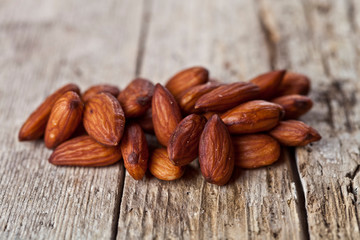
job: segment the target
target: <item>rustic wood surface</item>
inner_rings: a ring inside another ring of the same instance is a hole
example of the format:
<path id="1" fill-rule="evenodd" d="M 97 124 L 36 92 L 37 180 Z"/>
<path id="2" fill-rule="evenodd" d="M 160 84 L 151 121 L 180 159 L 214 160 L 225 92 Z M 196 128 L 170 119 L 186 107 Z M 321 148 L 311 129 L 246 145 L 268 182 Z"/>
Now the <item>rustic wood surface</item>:
<path id="1" fill-rule="evenodd" d="M 62 1 L 53 0 L 37 1 L 5 0 L 0 3 L 0 209 L 0 239 L 230 239 L 360 239 L 360 192 L 360 107 L 358 103 L 360 91 L 360 2 L 355 0 L 338 1 L 332 0 L 273 1 L 269 0 L 185 1 L 150 0 Z M 41 141 L 22 143 L 17 142 L 18 130 L 26 118 L 48 94 L 65 83 L 75 82 L 84 90 L 94 83 L 112 83 L 124 88 L 133 77 L 141 76 L 163 84 L 176 71 L 192 65 L 203 65 L 210 69 L 212 76 L 226 82 L 245 80 L 270 69 L 285 68 L 305 73 L 313 79 L 313 89 L 311 95 L 315 102 L 314 109 L 302 119 L 318 129 L 324 138 L 320 142 L 305 147 L 283 151 L 282 158 L 272 166 L 255 170 L 236 170 L 229 184 L 223 187 L 208 184 L 203 180 L 197 162 L 192 163 L 182 179 L 172 182 L 159 181 L 149 174 L 141 181 L 134 181 L 124 169 L 122 163 L 102 168 L 54 167 L 46 161 L 50 154 Z"/>

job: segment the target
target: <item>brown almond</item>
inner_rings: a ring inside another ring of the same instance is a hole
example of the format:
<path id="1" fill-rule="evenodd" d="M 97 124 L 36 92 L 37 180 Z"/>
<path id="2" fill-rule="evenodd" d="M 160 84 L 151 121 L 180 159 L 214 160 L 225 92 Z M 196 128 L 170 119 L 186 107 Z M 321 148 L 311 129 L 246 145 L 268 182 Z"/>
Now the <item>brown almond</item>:
<path id="1" fill-rule="evenodd" d="M 131 176 L 136 180 L 142 179 L 146 172 L 149 155 L 147 142 L 145 136 L 140 126 L 135 123 L 131 123 L 125 127 L 124 134 L 121 141 L 121 149 L 122 155 L 124 162 L 125 167 Z"/>
<path id="2" fill-rule="evenodd" d="M 88 134 L 100 143 L 109 146 L 114 146 L 118 145 L 123 134 L 125 124 L 125 120 L 124 113 L 120 104 L 115 97 L 108 93 L 99 93 L 94 96 L 88 100 L 85 104 L 84 116 L 83 121 L 84 126 Z"/>
<path id="3" fill-rule="evenodd" d="M 121 152 L 119 147 L 107 147 L 97 143 L 94 139 L 89 136 L 79 136 L 81 137 L 74 138 L 63 143 L 57 147 L 49 158 L 49 162 L 55 165 L 68 166 L 89 166 L 93 167 L 98 166 L 105 166 L 113 164 L 121 159 Z"/>
<path id="4" fill-rule="evenodd" d="M 229 180 L 232 174 L 234 166 L 234 157 L 233 146 L 231 140 L 230 135 L 225 125 L 221 120 L 217 114 L 214 114 L 211 118 L 207 123 L 201 135 L 199 146 L 199 161 L 202 174 L 207 181 L 214 184 L 218 185 L 222 185 L 226 184 Z"/>
<path id="5" fill-rule="evenodd" d="M 175 98 L 176 99 L 178 100 L 182 92 L 190 88 L 191 87 L 205 83 L 208 81 L 209 74 L 208 70 L 203 67 L 192 67 L 179 72 L 171 78 L 168 81 L 165 86 Z"/>
<path id="6" fill-rule="evenodd" d="M 154 132 L 154 128 L 152 118 L 152 108 L 149 108 L 144 115 L 136 119 L 136 121 L 141 127 L 145 132 L 153 134 Z"/>
<path id="7" fill-rule="evenodd" d="M 250 80 L 250 82 L 258 86 L 260 89 L 259 95 L 258 95 L 260 99 L 266 99 L 264 100 L 270 99 L 275 96 L 283 78 L 286 72 L 286 70 L 276 70 L 278 71 L 273 71 L 263 74 L 260 75 Z"/>
<path id="8" fill-rule="evenodd" d="M 165 180 L 168 181 L 178 179 L 183 175 L 184 171 L 184 167 L 178 166 L 173 165 L 171 161 L 169 159 L 166 148 L 157 148 L 152 152 L 151 157 L 149 164 L 149 169 L 152 175 L 161 180 Z"/>
<path id="9" fill-rule="evenodd" d="M 118 99 L 124 111 L 126 117 L 132 118 L 133 117 L 138 117 L 144 114 L 151 106 L 151 101 L 154 91 L 154 84 L 147 79 L 137 78 L 130 83 L 124 90 L 119 93 Z"/>
<path id="10" fill-rule="evenodd" d="M 228 111 L 221 115 L 221 118 L 228 127 L 229 131 L 234 134 L 253 133 L 269 130 L 273 128 L 277 125 L 284 114 L 284 110 L 280 105 L 261 100 L 256 100 L 244 103 Z"/>
<path id="11" fill-rule="evenodd" d="M 78 126 L 82 119 L 83 107 L 84 107 L 79 95 L 76 92 L 70 91 L 58 99 L 53 107 L 47 124 L 44 138 L 46 147 L 53 148 L 69 138 L 74 132 Z"/>
<path id="12" fill-rule="evenodd" d="M 296 119 L 308 112 L 312 107 L 313 106 L 313 102 L 312 101 L 309 97 L 301 95 L 288 95 L 280 97 L 279 97 L 272 100 L 270 101 L 280 105 L 284 108 L 285 112 L 285 114 L 284 118 L 287 119 Z"/>
<path id="13" fill-rule="evenodd" d="M 240 82 L 221 86 L 213 90 L 208 93 L 203 95 L 197 100 L 195 105 L 195 109 L 203 111 L 218 111 L 222 112 L 232 108 L 241 103 L 247 101 L 254 99 L 259 93 L 259 89 L 256 85 L 251 83 Z"/>
<path id="14" fill-rule="evenodd" d="M 85 103 L 87 101 L 95 95 L 99 93 L 106 92 L 116 97 L 119 95 L 120 91 L 121 90 L 117 87 L 113 85 L 107 84 L 98 84 L 100 85 L 96 85 L 92 86 L 85 91 L 82 95 L 82 99 Z"/>
<path id="15" fill-rule="evenodd" d="M 180 109 L 176 101 L 169 91 L 160 84 L 156 84 L 153 98 L 152 99 L 152 108 L 153 122 L 155 134 L 158 140 L 162 145 L 167 146 L 171 135 L 182 118 L 181 114 Z"/>
<path id="16" fill-rule="evenodd" d="M 232 136 L 232 140 L 234 148 L 235 156 L 235 165 L 244 168 L 257 168 L 270 165 L 277 161 L 280 155 L 280 145 L 275 139 L 270 136 L 266 134 L 247 134 L 249 135 Z"/>
<path id="17" fill-rule="evenodd" d="M 167 149 L 170 161 L 177 166 L 183 166 L 188 164 L 198 157 L 198 153 L 200 137 L 206 123 L 206 119 L 201 115 L 191 114 L 186 117 L 180 122 L 171 136 L 169 142 Z"/>
<path id="18" fill-rule="evenodd" d="M 278 126 L 277 126 L 268 133 L 282 144 L 286 146 L 304 146 L 312 142 L 319 141 L 321 138 L 320 134 L 316 130 L 311 127 L 300 121 L 294 120 L 290 120 L 286 121 L 281 121 Z"/>
<path id="19" fill-rule="evenodd" d="M 297 94 L 302 95 L 308 95 L 309 91 L 310 91 L 311 85 L 310 79 L 306 76 L 302 74 L 297 73 L 288 71 L 285 75 L 280 85 L 277 93 L 276 96 L 280 96 Z"/>
<path id="20" fill-rule="evenodd" d="M 34 140 L 39 138 L 43 136 L 45 131 L 48 120 L 50 116 L 51 110 L 57 100 L 65 93 L 69 91 L 73 91 L 79 94 L 80 91 L 77 85 L 73 84 L 67 84 L 46 98 L 44 102 L 33 112 L 25 122 L 21 128 L 18 135 L 19 141 Z"/>

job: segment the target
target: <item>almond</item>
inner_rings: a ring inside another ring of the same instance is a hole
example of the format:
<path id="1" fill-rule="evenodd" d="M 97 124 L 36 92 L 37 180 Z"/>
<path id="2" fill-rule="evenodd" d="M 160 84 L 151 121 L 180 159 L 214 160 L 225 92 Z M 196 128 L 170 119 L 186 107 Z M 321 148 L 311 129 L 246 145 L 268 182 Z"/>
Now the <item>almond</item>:
<path id="1" fill-rule="evenodd" d="M 152 108 L 149 108 L 144 115 L 136 119 L 136 121 L 141 127 L 145 132 L 153 134 L 154 132 L 154 128 L 152 120 Z"/>
<path id="2" fill-rule="evenodd" d="M 234 159 L 233 146 L 231 140 L 230 135 L 225 125 L 221 120 L 217 114 L 214 114 L 211 118 L 206 124 L 204 129 L 201 135 L 199 146 L 199 161 L 202 174 L 207 181 L 214 184 L 218 185 L 222 185 L 226 184 L 229 180 L 232 174 L 234 166 Z"/>
<path id="3" fill-rule="evenodd" d="M 85 91 L 82 95 L 82 99 L 85 103 L 87 101 L 95 95 L 99 93 L 106 92 L 116 97 L 119 95 L 120 91 L 121 90 L 117 87 L 113 85 L 105 84 L 98 84 L 100 85 L 96 85 L 92 86 Z"/>
<path id="4" fill-rule="evenodd" d="M 45 131 L 48 120 L 50 116 L 51 110 L 57 100 L 65 93 L 69 91 L 73 91 L 79 94 L 80 91 L 77 85 L 73 84 L 67 84 L 52 94 L 48 97 L 46 99 L 29 117 L 20 129 L 18 139 L 19 137 L 19 141 L 34 140 L 39 138 L 43 136 Z"/>
<path id="5" fill-rule="evenodd" d="M 277 125 L 284 114 L 284 110 L 280 105 L 261 100 L 249 101 L 251 102 L 244 103 L 228 111 L 221 115 L 223 122 L 227 125 L 230 132 L 234 134 L 253 133 L 269 130 L 273 128 Z"/>
<path id="6" fill-rule="evenodd" d="M 100 93 L 95 95 L 91 98 L 85 103 L 85 108 L 83 122 L 85 128 L 88 134 L 100 143 L 109 146 L 114 146 L 118 145 L 123 134 L 125 124 L 125 120 L 124 113 L 120 104 L 115 97 L 108 93 Z"/>
<path id="7" fill-rule="evenodd" d="M 124 111 L 126 117 L 132 118 L 133 117 L 138 117 L 144 114 L 149 109 L 151 105 L 151 101 L 154 91 L 154 87 L 153 83 L 146 79 L 138 78 L 130 83 L 124 90 L 119 93 L 118 99 Z"/>
<path id="8" fill-rule="evenodd" d="M 261 99 L 266 99 L 264 100 L 270 99 L 276 95 L 278 88 L 279 87 L 286 72 L 286 70 L 279 70 L 275 71 L 272 71 L 258 76 L 249 81 L 256 85 L 260 88 L 259 97 Z"/>
<path id="9" fill-rule="evenodd" d="M 156 84 L 153 98 L 152 99 L 152 108 L 153 122 L 155 134 L 158 140 L 162 145 L 167 146 L 171 135 L 182 118 L 179 106 L 174 98 L 168 90 L 159 84 Z"/>
<path id="10" fill-rule="evenodd" d="M 107 147 L 102 145 L 98 143 L 89 136 L 79 136 L 81 137 L 74 138 L 63 143 L 57 147 L 49 158 L 49 162 L 55 165 L 70 166 L 105 166 L 113 164 L 121 159 L 121 152 L 119 147 Z"/>
<path id="11" fill-rule="evenodd" d="M 168 181 L 178 179 L 183 175 L 184 171 L 184 167 L 178 166 L 173 165 L 171 161 L 169 159 L 166 148 L 156 148 L 152 153 L 149 165 L 149 169 L 152 175 L 161 180 L 165 180 Z"/>
<path id="12" fill-rule="evenodd" d="M 278 160 L 280 155 L 280 145 L 275 139 L 270 136 L 266 134 L 247 134 L 249 135 L 232 136 L 232 140 L 234 148 L 235 156 L 235 165 L 244 168 L 257 168 L 270 165 Z"/>
<path id="13" fill-rule="evenodd" d="M 136 180 L 142 179 L 146 172 L 149 155 L 147 142 L 144 134 L 140 126 L 135 123 L 131 123 L 125 127 L 124 134 L 120 145 L 125 167 L 131 176 Z"/>
<path id="14" fill-rule="evenodd" d="M 287 95 L 285 96 L 279 97 L 272 100 L 272 102 L 276 103 L 280 105 L 284 108 L 285 112 L 285 114 L 284 118 L 287 119 L 296 119 L 308 112 L 312 107 L 313 106 L 313 102 L 312 101 L 309 97 L 300 95 Z"/>
<path id="15" fill-rule="evenodd" d="M 202 116 L 194 114 L 191 114 L 183 119 L 178 125 L 173 133 L 170 138 L 169 143 L 167 148 L 170 161 L 177 166 L 183 166 L 188 164 L 192 161 L 197 158 L 198 154 L 198 150 L 200 138 L 201 134 L 206 123 L 206 119 Z"/>
<path id="16" fill-rule="evenodd" d="M 170 92 L 178 101 L 179 98 L 181 93 L 191 87 L 205 83 L 208 81 L 209 74 L 208 70 L 202 67 L 193 67 L 186 69 L 176 74 L 176 75 L 169 79 L 165 86 Z"/>
<path id="17" fill-rule="evenodd" d="M 304 95 L 308 95 L 309 92 L 311 87 L 310 79 L 306 76 L 305 75 L 293 72 L 287 72 L 284 77 L 279 87 L 277 95 L 278 96 L 290 95 L 295 94 Z"/>
<path id="18" fill-rule="evenodd" d="M 286 121 L 281 121 L 278 126 L 277 126 L 268 133 L 282 144 L 286 146 L 304 146 L 310 143 L 315 141 L 319 141 L 321 138 L 320 134 L 314 129 L 304 123 L 300 121 L 294 120 L 290 120 Z"/>
<path id="19" fill-rule="evenodd" d="M 240 82 L 221 86 L 213 90 L 208 93 L 203 95 L 197 100 L 195 105 L 195 109 L 203 111 L 225 111 L 243 102 L 254 99 L 259 93 L 259 89 L 256 85 L 251 83 Z"/>
<path id="20" fill-rule="evenodd" d="M 53 148 L 69 138 L 74 132 L 78 126 L 82 118 L 83 108 L 83 104 L 79 96 L 76 92 L 70 91 L 58 99 L 53 107 L 46 127 L 45 136 L 45 145 L 49 148 Z"/>

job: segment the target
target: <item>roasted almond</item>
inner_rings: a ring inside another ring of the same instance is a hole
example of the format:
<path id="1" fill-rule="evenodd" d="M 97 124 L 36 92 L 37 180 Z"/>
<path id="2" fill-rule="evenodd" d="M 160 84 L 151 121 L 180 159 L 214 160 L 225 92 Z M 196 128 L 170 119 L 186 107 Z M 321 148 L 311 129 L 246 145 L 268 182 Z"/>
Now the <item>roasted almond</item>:
<path id="1" fill-rule="evenodd" d="M 203 111 L 225 111 L 232 108 L 241 103 L 247 101 L 254 99 L 258 95 L 259 91 L 259 87 L 251 83 L 240 82 L 238 83 L 234 83 L 226 85 L 222 85 L 206 94 L 202 95 L 196 102 L 195 109 Z"/>
<path id="2" fill-rule="evenodd" d="M 152 99 L 152 110 L 153 122 L 155 134 L 158 140 L 162 145 L 167 146 L 171 135 L 182 118 L 179 106 L 174 98 L 168 90 L 159 84 L 156 84 L 153 98 Z"/>
<path id="3" fill-rule="evenodd" d="M 126 117 L 132 118 L 133 117 L 138 117 L 144 114 L 149 109 L 151 105 L 151 101 L 154 91 L 154 87 L 153 83 L 146 79 L 137 78 L 130 83 L 124 90 L 119 93 L 118 99 L 124 111 Z"/>
<path id="4" fill-rule="evenodd" d="M 63 96 L 58 99 L 53 107 L 46 127 L 45 136 L 45 145 L 49 148 L 53 148 L 69 138 L 74 132 L 78 126 L 81 121 L 82 117 L 83 109 L 83 104 L 78 94 L 72 91 L 67 91 Z"/>
<path id="5" fill-rule="evenodd" d="M 173 165 L 171 161 L 169 159 L 166 148 L 157 148 L 152 152 L 151 157 L 149 164 L 149 169 L 152 175 L 161 180 L 165 180 L 168 181 L 178 179 L 183 175 L 184 171 L 184 167 L 178 166 Z"/>
<path id="6" fill-rule="evenodd" d="M 304 95 L 308 95 L 309 92 L 311 87 L 310 79 L 306 76 L 302 74 L 297 73 L 288 71 L 285 75 L 279 87 L 278 91 L 277 96 L 291 95 L 295 94 Z"/>
<path id="7" fill-rule="evenodd" d="M 270 165 L 278 160 L 280 155 L 280 145 L 275 139 L 270 136 L 266 134 L 249 134 L 247 135 L 232 136 L 232 140 L 234 148 L 235 156 L 235 165 L 244 168 L 257 168 Z"/>
<path id="8" fill-rule="evenodd" d="M 113 164 L 121 159 L 121 154 L 120 147 L 107 147 L 100 144 L 93 139 L 89 136 L 79 136 L 81 137 L 74 138 L 63 143 L 57 147 L 49 158 L 49 162 L 55 165 L 70 166 L 105 166 Z"/>
<path id="9" fill-rule="evenodd" d="M 165 86 L 175 98 L 176 99 L 178 100 L 182 92 L 190 88 L 191 87 L 205 83 L 208 81 L 209 74 L 208 70 L 203 67 L 192 67 L 187 69 L 186 69 L 176 74 L 176 75 L 169 79 Z"/>
<path id="10" fill-rule="evenodd" d="M 43 136 L 45 131 L 48 120 L 50 116 L 51 110 L 57 100 L 65 93 L 69 91 L 73 91 L 79 94 L 80 91 L 77 85 L 73 84 L 67 84 L 52 94 L 48 97 L 46 99 L 29 117 L 23 125 L 20 130 L 18 135 L 19 141 L 34 140 L 39 138 Z"/>
<path id="11" fill-rule="evenodd" d="M 217 114 L 214 114 L 211 118 L 206 124 L 201 136 L 199 144 L 199 161 L 202 174 L 207 181 L 214 184 L 218 185 L 222 185 L 226 184 L 229 180 L 232 174 L 234 166 L 234 156 L 233 147 L 230 136 L 228 130 Z"/>
<path id="12" fill-rule="evenodd" d="M 87 101 L 95 95 L 99 93 L 106 92 L 116 97 L 119 95 L 120 91 L 121 90 L 117 87 L 113 85 L 107 84 L 98 84 L 100 85 L 96 85 L 92 86 L 85 91 L 82 95 L 82 99 L 85 103 Z"/>
<path id="13" fill-rule="evenodd" d="M 269 130 L 275 127 L 280 121 L 284 114 L 284 110 L 280 105 L 261 100 L 255 100 L 248 102 L 244 103 L 228 111 L 221 115 L 221 118 L 228 127 L 230 133 L 238 134 L 249 133 L 255 133 Z"/>
<path id="14" fill-rule="evenodd" d="M 304 146 L 310 143 L 315 141 L 319 141 L 321 138 L 320 134 L 316 130 L 311 127 L 300 121 L 294 120 L 290 120 L 286 121 L 281 121 L 278 126 L 277 126 L 268 133 L 282 144 L 286 146 Z"/>
<path id="15" fill-rule="evenodd" d="M 131 176 L 136 180 L 142 179 L 146 172 L 149 155 L 147 142 L 144 134 L 141 128 L 137 123 L 131 123 L 125 127 L 124 134 L 121 141 L 121 149 L 122 155 L 124 162 L 125 167 Z"/>
<path id="16" fill-rule="evenodd" d="M 95 95 L 91 98 L 85 103 L 85 108 L 83 122 L 85 128 L 88 134 L 100 143 L 109 146 L 114 146 L 118 145 L 123 134 L 125 124 L 125 120 L 124 113 L 120 104 L 115 97 L 108 93 L 100 93 Z"/>
<path id="17" fill-rule="evenodd" d="M 313 102 L 312 101 L 309 97 L 301 95 L 287 95 L 285 96 L 279 97 L 272 100 L 271 101 L 280 105 L 284 108 L 285 112 L 285 114 L 284 118 L 287 119 L 296 119 L 308 112 L 312 107 L 313 106 Z"/>
<path id="18" fill-rule="evenodd" d="M 191 114 L 186 117 L 180 122 L 171 136 L 169 142 L 167 149 L 169 158 L 172 163 L 177 166 L 183 166 L 188 164 L 192 161 L 197 158 L 198 154 L 199 145 L 200 137 L 206 123 L 206 119 L 201 115 Z"/>
<path id="19" fill-rule="evenodd" d="M 272 71 L 258 76 L 249 81 L 258 86 L 260 89 L 259 96 L 258 94 L 259 99 L 266 99 L 264 100 L 270 99 L 275 96 L 283 78 L 286 72 L 286 70 L 278 70 L 276 71 Z"/>
<path id="20" fill-rule="evenodd" d="M 154 134 L 154 128 L 152 120 L 152 108 L 149 108 L 144 115 L 136 119 L 136 121 L 141 127 L 145 132 Z"/>

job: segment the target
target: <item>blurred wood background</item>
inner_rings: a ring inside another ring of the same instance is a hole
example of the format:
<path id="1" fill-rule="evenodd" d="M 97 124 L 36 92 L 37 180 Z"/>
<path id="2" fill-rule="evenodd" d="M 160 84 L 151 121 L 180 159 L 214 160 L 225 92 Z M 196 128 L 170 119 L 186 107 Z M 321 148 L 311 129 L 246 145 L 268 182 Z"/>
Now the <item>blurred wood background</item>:
<path id="1" fill-rule="evenodd" d="M 305 0 L 299 1 L 277 0 L 178 1 L 174 0 L 78 0 L 1 0 L 0 5 L 0 239 L 312 239 L 360 239 L 359 225 L 360 141 L 360 0 Z M 133 77 L 140 76 L 163 83 L 177 71 L 193 65 L 201 65 L 208 68 L 212 76 L 225 82 L 244 81 L 270 69 L 288 69 L 306 74 L 314 81 L 311 96 L 315 103 L 313 110 L 301 119 L 320 131 L 323 137 L 320 142 L 284 152 L 281 160 L 272 166 L 255 170 L 236 170 L 230 183 L 223 187 L 206 184 L 195 162 L 182 179 L 174 182 L 164 182 L 148 176 L 141 181 L 134 181 L 125 171 L 122 163 L 102 168 L 54 167 L 46 161 L 51 153 L 41 141 L 21 143 L 17 140 L 18 131 L 24 121 L 46 96 L 65 83 L 74 82 L 84 90 L 94 83 L 112 83 L 124 88 Z"/>

